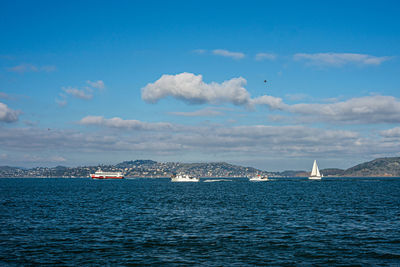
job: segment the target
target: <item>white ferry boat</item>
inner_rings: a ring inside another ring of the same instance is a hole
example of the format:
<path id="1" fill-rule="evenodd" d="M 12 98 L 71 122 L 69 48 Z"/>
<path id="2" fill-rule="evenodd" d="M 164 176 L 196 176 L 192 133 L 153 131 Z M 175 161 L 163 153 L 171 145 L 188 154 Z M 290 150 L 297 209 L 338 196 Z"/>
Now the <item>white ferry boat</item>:
<path id="1" fill-rule="evenodd" d="M 267 175 L 261 175 L 259 174 L 251 177 L 249 177 L 249 181 L 255 181 L 253 182 L 260 181 L 267 181 L 269 180 Z"/>
<path id="2" fill-rule="evenodd" d="M 99 170 L 94 173 L 95 174 L 90 174 L 90 177 L 93 179 L 123 179 L 124 177 L 122 172 L 103 172 L 100 168 Z"/>
<path id="3" fill-rule="evenodd" d="M 176 175 L 172 175 L 171 178 L 171 182 L 199 182 L 199 178 L 197 177 L 190 176 L 186 174 L 178 174 Z"/>

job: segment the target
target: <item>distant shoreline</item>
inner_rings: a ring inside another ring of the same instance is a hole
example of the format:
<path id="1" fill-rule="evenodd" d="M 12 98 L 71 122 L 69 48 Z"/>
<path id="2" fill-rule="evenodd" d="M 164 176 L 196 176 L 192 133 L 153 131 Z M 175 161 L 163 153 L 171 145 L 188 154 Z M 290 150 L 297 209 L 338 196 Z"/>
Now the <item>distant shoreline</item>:
<path id="1" fill-rule="evenodd" d="M 25 176 L 27 177 L 0 177 L 0 179 L 16 179 L 20 178 L 21 179 L 91 179 L 91 177 L 60 177 L 56 176 L 48 177 L 31 177 Z M 325 176 L 321 179 L 334 178 L 347 178 L 351 179 L 370 178 L 400 178 L 400 176 Z M 205 179 L 215 178 L 222 179 L 245 179 L 248 177 L 240 177 L 234 176 L 230 177 L 226 176 L 222 177 L 216 176 L 207 176 L 203 177 L 201 176 L 198 178 Z M 281 177 L 275 176 L 271 176 L 268 178 L 275 179 L 308 179 L 308 177 L 306 176 L 289 176 Z M 170 177 L 162 176 L 164 177 L 152 177 L 137 176 L 133 177 L 125 177 L 125 179 L 169 179 Z"/>

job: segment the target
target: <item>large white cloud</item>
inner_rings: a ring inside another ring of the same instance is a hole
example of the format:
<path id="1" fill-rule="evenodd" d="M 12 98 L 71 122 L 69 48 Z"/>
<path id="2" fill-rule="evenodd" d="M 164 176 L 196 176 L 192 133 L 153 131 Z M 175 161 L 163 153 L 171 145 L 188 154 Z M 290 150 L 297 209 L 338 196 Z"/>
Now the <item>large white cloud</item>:
<path id="1" fill-rule="evenodd" d="M 312 54 L 302 53 L 298 53 L 293 56 L 294 60 L 299 61 L 304 61 L 311 65 L 317 65 L 338 66 L 342 66 L 346 64 L 372 65 L 379 65 L 383 62 L 391 59 L 391 57 L 385 56 L 379 57 L 365 54 L 349 53 L 334 53 L 316 53 Z"/>
<path id="2" fill-rule="evenodd" d="M 19 116 L 21 112 L 16 110 L 11 109 L 5 104 L 0 102 L 0 122 L 6 122 L 11 123 L 9 122 L 14 122 L 18 121 L 19 117 Z"/>
<path id="3" fill-rule="evenodd" d="M 192 104 L 200 104 L 205 103 L 218 104 L 229 103 L 246 107 L 265 106 L 272 110 L 278 110 L 289 113 L 298 117 L 304 122 L 348 123 L 365 124 L 388 123 L 400 123 L 400 100 L 392 96 L 386 96 L 376 95 L 353 98 L 344 101 L 340 101 L 332 103 L 323 103 L 319 104 L 311 103 L 287 104 L 281 98 L 268 95 L 263 95 L 252 99 L 250 93 L 245 89 L 246 80 L 241 77 L 228 80 L 222 83 L 213 82 L 209 83 L 204 82 L 201 75 L 195 75 L 191 73 L 182 73 L 175 75 L 164 75 L 154 83 L 147 84 L 142 90 L 142 97 L 146 102 L 155 103 L 160 100 L 169 96 L 179 99 Z"/>
<path id="4" fill-rule="evenodd" d="M 169 96 L 179 99 L 192 104 L 200 104 L 205 103 L 218 104 L 229 103 L 246 107 L 265 106 L 272 110 L 278 110 L 292 114 L 304 122 L 348 123 L 365 124 L 388 123 L 400 123 L 400 100 L 392 96 L 384 96 L 378 95 L 359 97 L 337 102 L 317 104 L 313 103 L 286 104 L 281 98 L 267 95 L 251 98 L 250 93 L 245 89 L 246 80 L 241 77 L 228 80 L 222 83 L 210 82 L 212 83 L 205 83 L 201 75 L 195 75 L 191 73 L 182 73 L 175 75 L 164 75 L 154 83 L 147 84 L 142 90 L 142 97 L 146 102 L 155 103 L 160 100 Z"/>
<path id="5" fill-rule="evenodd" d="M 197 75 L 185 72 L 180 74 L 172 75 L 162 75 L 162 77 L 153 83 L 147 84 L 142 90 L 142 97 L 146 102 L 155 103 L 164 98 L 170 96 L 192 104 L 199 104 L 206 103 L 217 104 L 230 103 L 236 105 L 248 106 L 261 105 L 266 105 L 273 109 L 281 108 L 282 100 L 271 96 L 264 96 L 255 99 L 251 99 L 250 94 L 244 86 L 246 85 L 247 81 L 243 77 L 233 78 L 222 83 L 210 82 L 212 83 L 204 83 L 202 75 Z"/>
<path id="6" fill-rule="evenodd" d="M 142 90 L 142 97 L 146 102 L 155 103 L 161 99 L 170 96 L 193 104 L 208 103 L 212 103 L 216 104 L 221 103 L 232 103 L 236 105 L 243 105 L 248 103 L 250 96 L 248 92 L 244 87 L 246 84 L 246 80 L 241 77 L 228 80 L 221 83 L 212 82 L 208 83 L 203 82 L 203 78 L 202 75 L 195 75 L 187 72 L 175 75 L 164 75 L 159 79 L 156 82 L 147 84 Z"/>

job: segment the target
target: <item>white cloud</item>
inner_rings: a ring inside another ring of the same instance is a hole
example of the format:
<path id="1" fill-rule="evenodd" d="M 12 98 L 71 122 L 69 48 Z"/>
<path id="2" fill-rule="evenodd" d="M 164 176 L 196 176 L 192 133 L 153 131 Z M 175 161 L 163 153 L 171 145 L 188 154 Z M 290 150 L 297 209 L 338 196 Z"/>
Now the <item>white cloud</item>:
<path id="1" fill-rule="evenodd" d="M 349 53 L 318 53 L 312 54 L 302 53 L 298 53 L 293 56 L 294 60 L 299 61 L 305 61 L 307 64 L 312 65 L 340 66 L 348 64 L 369 65 L 379 65 L 383 62 L 391 59 L 392 57 L 385 56 L 379 57 L 365 54 Z"/>
<path id="2" fill-rule="evenodd" d="M 287 106 L 288 105 L 284 104 L 282 99 L 280 98 L 275 97 L 267 95 L 263 95 L 263 96 L 258 97 L 250 100 L 250 104 L 254 106 L 255 105 L 263 105 L 267 106 L 272 110 L 282 110 L 286 108 Z"/>
<path id="3" fill-rule="evenodd" d="M 87 80 L 86 83 L 87 81 L 87 85 L 88 83 L 91 87 L 99 89 L 104 89 L 105 87 L 105 85 L 103 81 L 102 80 L 94 81 Z"/>
<path id="4" fill-rule="evenodd" d="M 258 53 L 257 55 L 256 53 L 255 60 L 259 61 L 268 60 L 275 60 L 277 57 L 277 55 L 272 53 Z"/>
<path id="5" fill-rule="evenodd" d="M 93 94 L 92 94 L 86 90 L 82 89 L 82 90 L 76 88 L 70 87 L 66 87 L 68 88 L 62 88 L 63 91 L 67 93 L 67 94 L 72 96 L 76 98 L 87 100 L 89 100 L 93 98 Z"/>
<path id="6" fill-rule="evenodd" d="M 216 49 L 212 51 L 214 55 L 224 56 L 225 57 L 229 57 L 235 59 L 241 59 L 245 57 L 245 54 L 240 52 L 232 52 L 227 50 L 221 49 Z"/>
<path id="7" fill-rule="evenodd" d="M 215 108 L 206 108 L 202 109 L 190 112 L 171 112 L 168 114 L 177 115 L 175 116 L 194 117 L 212 117 L 225 115 L 224 114 L 219 107 L 219 109 Z"/>
<path id="8" fill-rule="evenodd" d="M 372 149 L 368 146 L 359 146 L 359 144 L 371 143 L 370 140 L 362 139 L 357 132 L 328 130 L 298 126 L 272 126 L 260 125 L 238 126 L 231 127 L 226 125 L 184 126 L 159 123 L 152 123 L 118 119 L 116 120 L 93 116 L 81 119 L 81 124 L 96 125 L 106 128 L 120 128 L 144 130 L 131 134 L 121 131 L 109 131 L 102 129 L 86 133 L 68 130 L 52 130 L 33 128 L 3 128 L 0 132 L 0 145 L 5 153 L 9 154 L 15 151 L 21 151 L 25 153 L 36 152 L 31 154 L 39 155 L 40 150 L 57 154 L 70 152 L 77 153 L 92 153 L 118 151 L 141 151 L 154 155 L 160 153 L 177 153 L 183 157 L 190 154 L 203 155 L 217 154 L 233 156 L 238 155 L 247 157 L 258 155 L 256 157 L 273 156 L 277 153 L 282 156 L 299 156 L 332 153 L 351 153 L 355 154 L 360 153 L 360 149 Z M 373 145 L 379 150 L 379 142 Z"/>
<path id="9" fill-rule="evenodd" d="M 364 124 L 381 123 L 400 123 L 400 101 L 392 96 L 383 96 L 378 95 L 374 96 L 370 96 L 355 98 L 340 102 L 325 104 L 304 104 L 286 105 L 285 110 L 295 114 L 303 116 L 311 121 L 335 122 Z"/>
<path id="10" fill-rule="evenodd" d="M 234 126 L 227 124 L 203 124 L 195 126 L 188 126 L 172 124 L 165 127 L 152 123 L 118 119 L 114 120 L 101 117 L 92 116 L 85 119 L 87 125 L 98 125 L 96 131 L 87 131 L 81 132 L 74 130 L 41 129 L 37 127 L 22 128 L 0 127 L 0 145 L 2 152 L 13 157 L 23 154 L 36 155 L 44 158 L 44 155 L 58 155 L 66 159 L 78 158 L 82 160 L 92 158 L 104 162 L 128 159 L 133 156 L 172 161 L 197 161 L 206 158 L 210 161 L 221 160 L 231 162 L 239 158 L 245 161 L 253 161 L 257 159 L 270 159 L 278 157 L 286 159 L 291 158 L 296 160 L 318 158 L 336 158 L 338 154 L 346 166 L 346 160 L 384 155 L 390 155 L 399 151 L 400 147 L 399 139 L 389 138 L 372 134 L 364 136 L 355 131 L 333 130 L 313 127 L 299 126 L 282 126 L 252 125 Z M 124 129 L 129 130 L 135 128 L 139 130 L 132 132 L 122 131 L 117 129 Z M 267 161 L 265 169 L 282 168 L 269 166 Z M 289 169 L 293 162 L 284 165 Z M 83 161 L 74 164 L 87 164 Z"/>
<path id="11" fill-rule="evenodd" d="M 297 115 L 304 122 L 348 123 L 364 124 L 383 123 L 400 123 L 400 100 L 390 96 L 382 96 L 378 95 L 353 98 L 344 101 L 329 103 L 313 104 L 315 103 L 302 103 L 291 105 L 285 103 L 281 98 L 267 95 L 251 98 L 250 94 L 245 88 L 246 80 L 241 77 L 228 80 L 222 83 L 213 82 L 209 83 L 204 82 L 201 75 L 196 75 L 189 73 L 182 73 L 175 75 L 164 75 L 156 82 L 147 84 L 142 90 L 142 97 L 146 102 L 155 103 L 161 99 L 170 96 L 183 101 L 193 104 L 200 104 L 204 103 L 219 104 L 228 103 L 253 108 L 256 106 L 266 106 L 271 110 L 279 110 Z"/>
<path id="12" fill-rule="evenodd" d="M 265 105 L 272 109 L 281 109 L 284 104 L 282 103 L 282 99 L 266 95 L 253 99 L 250 97 L 250 93 L 244 88 L 247 82 L 243 77 L 233 78 L 222 83 L 210 82 L 212 83 L 204 83 L 202 75 L 197 75 L 190 73 L 182 73 L 175 75 L 164 75 L 159 79 L 156 82 L 147 84 L 142 90 L 142 99 L 150 103 L 156 103 L 161 99 L 170 96 L 191 104 L 201 104 L 205 103 L 218 104 L 229 103 L 242 106 L 250 107 L 254 107 L 254 105 Z"/>
<path id="13" fill-rule="evenodd" d="M 25 63 L 12 67 L 8 68 L 8 71 L 13 72 L 21 73 L 30 72 L 52 72 L 56 70 L 56 67 L 51 65 L 39 66 L 27 63 Z"/>
<path id="14" fill-rule="evenodd" d="M 112 128 L 126 129 L 139 130 L 152 130 L 173 129 L 172 125 L 169 123 L 151 123 L 143 122 L 136 120 L 125 120 L 118 117 L 110 118 L 112 119 L 107 119 L 101 116 L 86 116 L 79 121 L 79 124 L 84 125 L 89 125 L 102 126 Z"/>
<path id="15" fill-rule="evenodd" d="M 396 127 L 391 129 L 385 130 L 380 132 L 380 135 L 386 138 L 400 138 L 400 127 Z"/>
<path id="16" fill-rule="evenodd" d="M 18 121 L 19 117 L 19 116 L 21 113 L 21 112 L 17 110 L 13 110 L 9 108 L 6 104 L 0 102 L 0 122 L 5 122 L 9 123 Z"/>
<path id="17" fill-rule="evenodd" d="M 39 71 L 48 72 L 52 72 L 57 70 L 56 66 L 50 65 L 45 65 L 47 66 L 43 66 L 39 68 Z"/>
<path id="18" fill-rule="evenodd" d="M 23 162 L 36 163 L 45 163 L 43 162 L 52 163 L 60 163 L 68 161 L 63 157 L 61 156 L 54 156 L 44 157 L 36 155 L 26 154 L 22 156 L 24 157 L 23 158 L 22 160 Z"/>
<path id="19" fill-rule="evenodd" d="M 155 103 L 161 99 L 170 96 L 192 104 L 211 103 L 232 103 L 236 105 L 246 105 L 251 97 L 244 87 L 246 85 L 246 81 L 243 77 L 235 78 L 219 83 L 213 82 L 208 84 L 202 81 L 202 75 L 195 75 L 191 73 L 182 73 L 175 75 L 162 75 L 162 77 L 155 82 L 147 84 L 142 90 L 142 97 L 146 102 Z"/>
<path id="20" fill-rule="evenodd" d="M 67 99 L 64 97 L 60 98 L 62 99 L 56 98 L 56 102 L 58 106 L 63 107 L 65 107 L 68 103 Z"/>
<path id="21" fill-rule="evenodd" d="M 56 98 L 56 103 L 61 107 L 66 106 L 68 102 L 67 97 L 68 95 L 73 97 L 85 100 L 89 100 L 93 99 L 95 91 L 97 91 L 93 88 L 99 89 L 101 90 L 105 88 L 105 84 L 102 80 L 92 81 L 88 80 L 85 82 L 91 86 L 84 86 L 80 88 L 74 87 L 68 86 L 70 87 L 62 87 L 62 91 L 66 93 L 67 94 L 60 93 L 59 96 L 61 98 Z"/>

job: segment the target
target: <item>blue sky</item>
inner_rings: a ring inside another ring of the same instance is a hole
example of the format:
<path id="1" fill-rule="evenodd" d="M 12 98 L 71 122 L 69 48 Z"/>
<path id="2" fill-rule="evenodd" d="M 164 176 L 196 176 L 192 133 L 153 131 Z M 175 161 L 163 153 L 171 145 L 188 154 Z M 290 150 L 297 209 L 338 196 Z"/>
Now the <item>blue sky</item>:
<path id="1" fill-rule="evenodd" d="M 344 168 L 378 157 L 399 156 L 400 146 L 400 22 L 398 18 L 400 5 L 395 1 L 113 1 L 55 2 L 51 1 L 1 1 L 0 6 L 0 136 L 0 165 L 25 166 L 71 166 L 117 162 L 133 159 L 151 159 L 163 162 L 172 161 L 195 162 L 221 161 L 257 167 L 265 170 L 310 169 L 313 159 L 318 159 L 321 168 L 335 167 Z"/>

